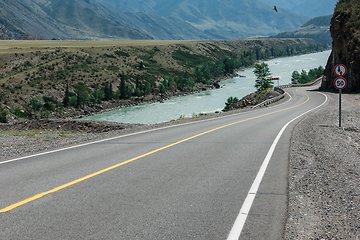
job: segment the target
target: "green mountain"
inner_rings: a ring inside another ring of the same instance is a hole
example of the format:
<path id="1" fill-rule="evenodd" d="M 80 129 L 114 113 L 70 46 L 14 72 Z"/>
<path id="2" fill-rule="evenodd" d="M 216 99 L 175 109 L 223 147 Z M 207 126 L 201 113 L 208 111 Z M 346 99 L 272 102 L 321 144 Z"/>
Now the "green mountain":
<path id="1" fill-rule="evenodd" d="M 333 15 L 327 15 L 329 16 L 317 17 L 312 19 L 296 30 L 285 32 L 272 36 L 272 38 L 310 38 L 316 41 L 327 45 L 331 45 L 332 44 L 332 40 L 330 32 L 330 23 L 332 16 Z"/>

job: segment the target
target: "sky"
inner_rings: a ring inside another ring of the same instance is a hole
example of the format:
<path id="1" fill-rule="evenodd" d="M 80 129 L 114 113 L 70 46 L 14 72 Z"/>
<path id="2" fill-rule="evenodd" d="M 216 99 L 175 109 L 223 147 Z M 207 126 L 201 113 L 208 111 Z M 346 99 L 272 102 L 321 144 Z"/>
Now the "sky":
<path id="1" fill-rule="evenodd" d="M 285 8 L 302 15 L 307 16 L 312 18 L 320 16 L 324 16 L 328 15 L 333 14 L 335 5 L 339 1 L 337 0 L 262 0 L 272 5 L 276 5 L 278 10 L 281 10 L 281 8 Z"/>

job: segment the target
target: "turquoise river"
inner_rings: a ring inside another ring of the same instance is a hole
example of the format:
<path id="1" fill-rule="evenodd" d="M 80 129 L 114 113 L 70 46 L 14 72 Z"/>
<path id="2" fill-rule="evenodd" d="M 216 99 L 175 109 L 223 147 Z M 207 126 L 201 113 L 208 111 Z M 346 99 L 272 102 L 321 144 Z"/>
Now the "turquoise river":
<path id="1" fill-rule="evenodd" d="M 255 92 L 254 86 L 256 77 L 253 73 L 253 69 L 246 69 L 238 73 L 244 77 L 237 77 L 225 80 L 220 82 L 221 88 L 182 97 L 179 97 L 164 101 L 164 103 L 154 103 L 120 109 L 103 113 L 81 119 L 87 120 L 110 121 L 115 122 L 152 124 L 164 122 L 181 117 L 189 117 L 201 113 L 211 113 L 222 110 L 225 106 L 225 103 L 230 96 L 240 98 L 250 93 Z M 319 67 L 321 65 L 324 69 L 331 51 L 322 52 L 297 56 L 274 59 L 266 62 L 269 66 L 272 75 L 280 78 L 280 80 L 275 82 L 275 86 L 289 84 L 291 81 L 291 75 L 294 70 L 301 72 L 303 68 L 306 72 L 310 69 Z"/>

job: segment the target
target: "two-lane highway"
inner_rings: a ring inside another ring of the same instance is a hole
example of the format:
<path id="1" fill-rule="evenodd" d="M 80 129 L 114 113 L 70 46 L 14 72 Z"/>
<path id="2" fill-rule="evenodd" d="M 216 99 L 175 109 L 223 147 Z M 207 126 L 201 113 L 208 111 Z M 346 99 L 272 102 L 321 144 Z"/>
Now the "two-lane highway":
<path id="1" fill-rule="evenodd" d="M 291 131 L 295 124 L 304 116 L 326 102 L 326 96 L 305 88 L 287 90 L 292 100 L 280 105 L 229 116 L 167 127 L 128 135 L 40 155 L 0 162 L 0 239 L 237 239 L 241 233 L 241 239 L 281 239 L 286 216 L 288 159 Z"/>

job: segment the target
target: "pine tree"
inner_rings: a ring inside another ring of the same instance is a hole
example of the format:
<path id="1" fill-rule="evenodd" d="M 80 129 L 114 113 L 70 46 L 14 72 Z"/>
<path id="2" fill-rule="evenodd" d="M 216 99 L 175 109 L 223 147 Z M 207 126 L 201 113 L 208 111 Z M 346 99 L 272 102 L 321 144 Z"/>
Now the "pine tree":
<path id="1" fill-rule="evenodd" d="M 69 88 L 68 84 L 67 84 L 65 92 L 65 95 L 63 99 L 63 105 L 64 107 L 68 107 L 69 106 L 69 102 L 70 98 Z"/>
<path id="2" fill-rule="evenodd" d="M 121 73 L 120 90 L 120 98 L 122 99 L 126 99 L 127 95 L 126 88 L 126 82 L 125 82 L 126 80 L 124 75 L 122 74 Z"/>
<path id="3" fill-rule="evenodd" d="M 258 92 L 264 91 L 268 89 L 273 87 L 273 83 L 270 80 L 271 73 L 267 63 L 263 63 L 255 65 L 254 73 L 257 78 L 255 82 L 255 88 L 256 88 Z"/>
<path id="4" fill-rule="evenodd" d="M 300 73 L 297 71 L 293 71 L 291 81 L 292 84 L 298 84 L 300 81 Z"/>

